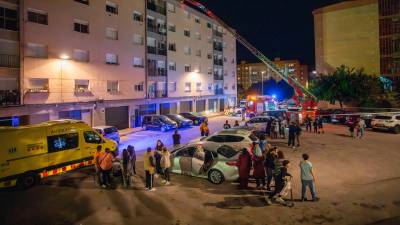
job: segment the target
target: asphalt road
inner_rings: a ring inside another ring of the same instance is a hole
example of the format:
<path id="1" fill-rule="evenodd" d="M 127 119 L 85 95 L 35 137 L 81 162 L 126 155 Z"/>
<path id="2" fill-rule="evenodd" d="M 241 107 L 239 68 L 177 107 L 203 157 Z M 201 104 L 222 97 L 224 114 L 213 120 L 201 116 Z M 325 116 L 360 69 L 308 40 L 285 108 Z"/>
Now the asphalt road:
<path id="1" fill-rule="evenodd" d="M 236 190 L 237 184 L 227 183 L 220 185 L 214 185 L 205 180 L 177 175 L 172 175 L 172 185 L 163 187 L 158 178 L 156 182 L 156 191 L 150 193 L 144 189 L 143 172 L 143 165 L 140 158 L 137 166 L 138 170 L 134 188 L 130 189 L 119 187 L 113 190 L 103 190 L 95 186 L 89 170 L 83 170 L 47 179 L 37 186 L 26 191 L 9 190 L 0 192 L 0 225 L 54 225 L 81 224 L 85 225 L 138 224 L 142 225 L 153 224 L 189 225 L 200 224 L 283 224 L 287 225 L 302 224 L 400 224 L 400 136 L 388 133 L 367 132 L 364 140 L 354 140 L 348 136 L 346 127 L 327 125 L 327 134 L 316 134 L 302 133 L 302 147 L 295 151 L 286 147 L 285 140 L 273 141 L 273 144 L 283 151 L 291 162 L 290 172 L 294 175 L 294 196 L 298 200 L 300 188 L 298 163 L 303 152 L 310 153 L 317 177 L 316 186 L 321 202 L 295 202 L 295 206 L 291 208 L 275 205 L 267 206 L 260 192 L 254 189 L 243 191 Z M 170 134 L 155 134 L 150 132 L 151 138 L 139 136 L 140 132 L 123 140 L 140 146 L 140 140 L 146 143 L 142 146 L 154 145 L 153 140 L 159 138 L 167 141 Z M 211 130 L 222 127 L 225 117 L 210 119 Z M 182 132 L 185 141 L 198 136 L 198 126 L 191 132 Z"/>

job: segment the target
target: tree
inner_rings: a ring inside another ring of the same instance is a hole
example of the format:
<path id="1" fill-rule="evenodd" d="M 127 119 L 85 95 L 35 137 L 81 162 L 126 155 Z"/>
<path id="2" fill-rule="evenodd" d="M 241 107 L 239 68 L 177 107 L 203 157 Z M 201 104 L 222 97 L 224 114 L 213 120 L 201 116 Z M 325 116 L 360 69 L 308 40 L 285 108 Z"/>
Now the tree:
<path id="1" fill-rule="evenodd" d="M 341 109 L 344 103 L 355 103 L 359 106 L 371 106 L 375 105 L 378 99 L 384 95 L 384 90 L 382 84 L 377 77 L 367 75 L 363 69 L 350 68 L 343 65 L 335 69 L 333 73 L 326 75 L 321 75 L 319 79 L 315 80 L 311 85 L 311 90 L 319 99 L 328 101 L 332 104 L 339 102 Z"/>

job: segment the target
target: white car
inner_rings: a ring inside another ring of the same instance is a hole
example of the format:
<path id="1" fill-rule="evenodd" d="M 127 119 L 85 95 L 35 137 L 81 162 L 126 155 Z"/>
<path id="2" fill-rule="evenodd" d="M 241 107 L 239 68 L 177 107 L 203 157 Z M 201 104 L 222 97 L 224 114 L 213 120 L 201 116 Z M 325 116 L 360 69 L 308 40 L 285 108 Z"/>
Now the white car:
<path id="1" fill-rule="evenodd" d="M 235 128 L 231 129 L 223 130 L 212 135 L 211 136 L 202 138 L 201 141 L 206 142 L 212 142 L 226 145 L 231 146 L 236 149 L 249 148 L 253 142 L 258 142 L 258 138 L 257 137 L 251 130 L 243 129 L 233 129 Z"/>
<path id="2" fill-rule="evenodd" d="M 269 120 L 274 119 L 274 117 L 268 116 L 257 116 L 252 118 L 245 124 L 249 127 L 254 129 L 258 131 L 265 132 L 266 130 L 267 124 Z"/>
<path id="3" fill-rule="evenodd" d="M 372 128 L 375 130 L 388 130 L 398 134 L 400 133 L 400 114 L 386 114 L 384 115 L 379 115 L 375 116 L 373 120 L 371 122 Z"/>

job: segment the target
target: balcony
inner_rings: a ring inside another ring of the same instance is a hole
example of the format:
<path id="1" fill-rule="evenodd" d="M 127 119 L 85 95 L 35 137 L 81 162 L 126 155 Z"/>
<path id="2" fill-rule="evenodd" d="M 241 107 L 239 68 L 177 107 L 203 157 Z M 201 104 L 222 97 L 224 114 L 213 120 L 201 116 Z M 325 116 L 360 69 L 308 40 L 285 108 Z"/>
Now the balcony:
<path id="1" fill-rule="evenodd" d="M 155 90 L 153 91 L 149 91 L 148 94 L 148 98 L 166 98 L 168 97 L 167 90 Z"/>
<path id="2" fill-rule="evenodd" d="M 224 92 L 223 88 L 218 88 L 214 90 L 216 96 L 217 95 L 223 95 L 224 93 Z"/>
<path id="3" fill-rule="evenodd" d="M 166 15 L 166 10 L 165 6 L 161 6 L 157 4 L 156 3 L 151 1 L 147 1 L 147 9 L 148 9 L 161 14 L 164 15 Z"/>
<path id="4" fill-rule="evenodd" d="M 153 68 L 149 67 L 148 70 L 148 76 L 167 76 L 167 70 L 164 68 Z"/>
<path id="5" fill-rule="evenodd" d="M 166 25 L 164 24 L 156 24 L 153 22 L 149 22 L 148 20 L 147 25 L 147 31 L 155 33 L 162 35 L 166 35 L 167 34 Z"/>
<path id="6" fill-rule="evenodd" d="M 213 31 L 213 35 L 219 37 L 223 37 L 223 33 L 215 30 Z"/>
<path id="7" fill-rule="evenodd" d="M 223 60 L 222 59 L 220 60 L 214 60 L 214 65 L 223 66 Z"/>
<path id="8" fill-rule="evenodd" d="M 13 91 L 7 90 L 0 90 L 0 107 L 8 106 L 12 106 L 19 105 L 20 103 L 20 94 L 18 90 L 11 90 Z"/>
<path id="9" fill-rule="evenodd" d="M 18 55 L 10 55 L 0 54 L 0 67 L 18 68 L 20 67 L 20 59 Z"/>
<path id="10" fill-rule="evenodd" d="M 162 49 L 151 46 L 147 46 L 147 53 L 151 54 L 160 55 L 166 56 L 167 55 L 167 51 L 166 49 Z"/>
<path id="11" fill-rule="evenodd" d="M 223 75 L 218 74 L 214 74 L 214 80 L 223 81 L 224 79 Z"/>

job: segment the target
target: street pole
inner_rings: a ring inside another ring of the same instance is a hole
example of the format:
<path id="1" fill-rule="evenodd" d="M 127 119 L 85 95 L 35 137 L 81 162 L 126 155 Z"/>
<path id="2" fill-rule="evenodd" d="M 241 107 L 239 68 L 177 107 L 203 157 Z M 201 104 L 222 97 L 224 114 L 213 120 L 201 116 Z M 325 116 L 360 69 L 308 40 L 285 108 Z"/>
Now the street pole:
<path id="1" fill-rule="evenodd" d="M 265 72 L 261 71 L 261 75 L 262 89 L 262 96 L 264 96 L 264 81 L 263 76 L 264 78 L 264 73 Z"/>

